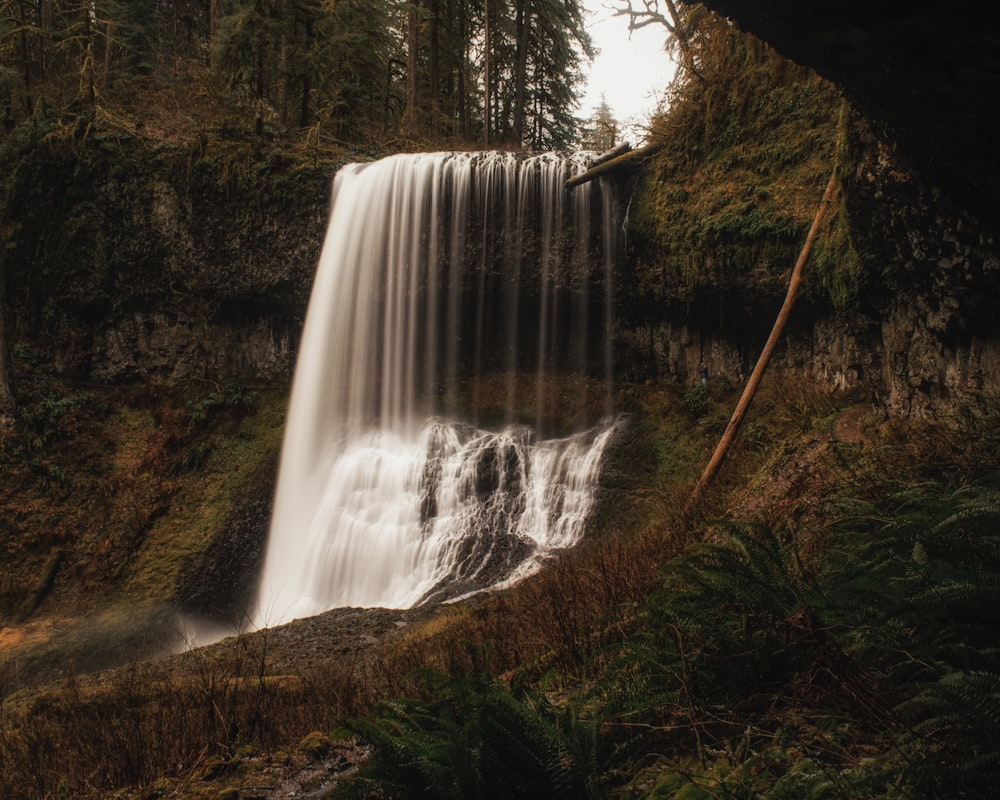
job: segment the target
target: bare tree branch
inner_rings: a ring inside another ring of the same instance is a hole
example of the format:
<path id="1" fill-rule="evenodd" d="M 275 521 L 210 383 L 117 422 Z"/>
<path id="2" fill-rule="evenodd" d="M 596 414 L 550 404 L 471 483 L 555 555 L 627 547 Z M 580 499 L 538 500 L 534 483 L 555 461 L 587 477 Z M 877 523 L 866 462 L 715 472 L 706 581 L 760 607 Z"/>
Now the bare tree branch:
<path id="1" fill-rule="evenodd" d="M 721 464 L 737 432 L 754 397 L 770 359 L 792 310 L 801 280 L 804 267 L 808 259 L 824 213 L 833 195 L 837 180 L 837 165 L 833 170 L 802 248 L 792 271 L 785 299 L 762 351 L 726 428 L 700 478 L 690 496 L 685 509 L 685 517 L 690 515 Z"/>
<path id="2" fill-rule="evenodd" d="M 678 47 L 685 70 L 695 77 L 703 80 L 696 63 L 691 46 L 691 38 L 693 34 L 686 22 L 685 18 L 678 9 L 675 0 L 664 0 L 666 15 L 660 9 L 660 0 L 626 0 L 626 5 L 615 9 L 615 15 L 629 17 L 629 31 L 636 31 L 652 25 L 660 25 L 665 28 Z M 641 3 L 641 8 L 636 7 L 636 3 Z"/>

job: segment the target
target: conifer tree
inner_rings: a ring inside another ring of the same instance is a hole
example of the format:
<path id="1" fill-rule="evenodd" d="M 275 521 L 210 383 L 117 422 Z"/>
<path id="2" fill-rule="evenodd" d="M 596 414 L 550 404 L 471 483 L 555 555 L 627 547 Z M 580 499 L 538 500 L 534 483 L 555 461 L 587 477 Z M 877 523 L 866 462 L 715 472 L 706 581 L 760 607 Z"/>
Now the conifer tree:
<path id="1" fill-rule="evenodd" d="M 581 143 L 581 147 L 601 153 L 613 148 L 617 142 L 618 134 L 618 122 L 615 118 L 603 94 L 602 93 L 599 105 L 595 107 L 591 116 L 584 128 Z"/>

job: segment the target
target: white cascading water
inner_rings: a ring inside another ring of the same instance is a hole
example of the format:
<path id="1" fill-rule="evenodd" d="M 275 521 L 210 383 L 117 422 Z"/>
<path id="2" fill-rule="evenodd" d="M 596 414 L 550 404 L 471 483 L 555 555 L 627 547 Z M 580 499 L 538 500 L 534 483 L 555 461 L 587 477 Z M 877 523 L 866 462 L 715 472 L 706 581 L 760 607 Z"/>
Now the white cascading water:
<path id="1" fill-rule="evenodd" d="M 519 579 L 554 551 L 577 543 L 592 505 L 602 454 L 615 426 L 610 416 L 575 434 L 549 439 L 540 433 L 546 378 L 572 371 L 610 382 L 611 268 L 616 249 L 610 186 L 596 183 L 567 192 L 564 181 L 586 168 L 587 156 L 438 153 L 394 156 L 371 164 L 345 166 L 334 179 L 331 217 L 312 292 L 296 368 L 255 622 L 261 628 L 342 606 L 406 608 L 432 599 L 446 599 Z M 534 424 L 526 425 L 518 379 L 529 372 L 536 388 Z M 506 420 L 481 421 L 496 405 L 507 405 Z"/>

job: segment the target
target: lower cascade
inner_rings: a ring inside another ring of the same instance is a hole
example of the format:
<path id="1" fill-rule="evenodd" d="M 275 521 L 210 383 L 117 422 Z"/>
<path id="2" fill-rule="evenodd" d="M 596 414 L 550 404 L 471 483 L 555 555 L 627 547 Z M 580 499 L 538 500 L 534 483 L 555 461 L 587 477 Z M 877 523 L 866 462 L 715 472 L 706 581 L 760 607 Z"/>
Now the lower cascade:
<path id="1" fill-rule="evenodd" d="M 527 575 L 553 553 L 579 542 L 594 502 L 602 457 L 616 425 L 611 412 L 613 271 L 619 248 L 617 201 L 611 185 L 599 180 L 567 191 L 565 180 L 584 171 L 591 156 L 486 152 L 402 155 L 342 168 L 334 178 L 330 220 L 311 295 L 293 383 L 270 532 L 254 621 L 260 628 L 344 606 L 405 608 L 505 584 Z"/>

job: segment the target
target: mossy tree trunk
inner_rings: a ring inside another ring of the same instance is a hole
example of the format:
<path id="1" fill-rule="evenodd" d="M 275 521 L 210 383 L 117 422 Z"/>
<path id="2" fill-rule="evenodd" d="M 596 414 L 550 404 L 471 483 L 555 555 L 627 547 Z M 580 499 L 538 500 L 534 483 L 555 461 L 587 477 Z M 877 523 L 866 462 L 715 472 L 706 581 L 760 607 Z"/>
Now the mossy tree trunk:
<path id="1" fill-rule="evenodd" d="M 9 345 L 6 333 L 7 318 L 6 309 L 5 276 L 4 259 L 6 247 L 6 236 L 1 236 L 0 241 L 0 444 L 4 437 L 4 430 L 12 420 L 14 409 L 14 402 L 13 395 L 10 389 L 11 365 L 9 350 Z"/>

